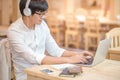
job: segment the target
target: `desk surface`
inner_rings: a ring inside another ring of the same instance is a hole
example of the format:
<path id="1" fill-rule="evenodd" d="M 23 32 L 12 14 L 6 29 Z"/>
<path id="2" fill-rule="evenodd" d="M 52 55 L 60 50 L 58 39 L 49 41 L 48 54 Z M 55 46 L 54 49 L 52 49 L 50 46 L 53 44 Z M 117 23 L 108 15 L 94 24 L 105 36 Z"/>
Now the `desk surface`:
<path id="1" fill-rule="evenodd" d="M 26 69 L 25 72 L 26 72 L 28 76 L 28 80 L 34 80 L 32 79 L 36 80 L 40 80 L 38 79 L 45 80 L 120 80 L 120 61 L 106 60 L 101 63 L 93 67 L 83 67 L 83 73 L 75 77 L 76 78 L 61 77 L 58 76 L 61 71 L 54 68 L 49 65 L 46 65 L 38 66 Z M 51 74 L 47 74 L 39 71 L 43 69 L 43 68 L 47 68 L 52 70 L 55 71 Z"/>

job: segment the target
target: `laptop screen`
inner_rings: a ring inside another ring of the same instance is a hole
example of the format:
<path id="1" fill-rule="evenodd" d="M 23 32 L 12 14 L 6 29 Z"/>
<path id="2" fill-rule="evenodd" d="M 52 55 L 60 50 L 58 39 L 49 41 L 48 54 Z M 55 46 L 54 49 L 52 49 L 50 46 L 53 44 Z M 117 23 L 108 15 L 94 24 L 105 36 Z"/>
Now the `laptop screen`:
<path id="1" fill-rule="evenodd" d="M 95 65 L 101 62 L 105 59 L 108 52 L 109 46 L 110 48 L 111 39 L 103 39 L 105 40 L 101 40 L 98 45 L 96 52 L 94 51 L 93 53 L 96 55 L 93 57 L 88 57 L 90 56 L 86 57 L 88 61 L 88 63 L 80 63 L 78 64 L 91 65 Z"/>

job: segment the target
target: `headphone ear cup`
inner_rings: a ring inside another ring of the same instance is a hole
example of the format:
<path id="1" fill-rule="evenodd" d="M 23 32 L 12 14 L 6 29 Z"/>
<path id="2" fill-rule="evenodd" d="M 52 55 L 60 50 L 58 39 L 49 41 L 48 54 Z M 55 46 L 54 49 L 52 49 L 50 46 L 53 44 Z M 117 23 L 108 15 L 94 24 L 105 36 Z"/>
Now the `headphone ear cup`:
<path id="1" fill-rule="evenodd" d="M 25 8 L 23 11 L 23 12 L 25 16 L 30 16 L 31 14 L 31 12 L 30 8 Z"/>

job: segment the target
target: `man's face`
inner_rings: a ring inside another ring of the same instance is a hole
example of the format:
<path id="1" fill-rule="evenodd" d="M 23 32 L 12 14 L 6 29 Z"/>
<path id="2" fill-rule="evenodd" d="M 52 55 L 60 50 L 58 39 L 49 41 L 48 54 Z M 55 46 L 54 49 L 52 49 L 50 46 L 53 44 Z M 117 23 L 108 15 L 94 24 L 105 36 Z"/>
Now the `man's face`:
<path id="1" fill-rule="evenodd" d="M 44 19 L 47 12 L 48 11 L 43 11 L 45 12 L 34 12 L 36 13 L 32 15 L 32 19 L 35 25 L 36 24 L 41 24 L 41 21 Z"/>

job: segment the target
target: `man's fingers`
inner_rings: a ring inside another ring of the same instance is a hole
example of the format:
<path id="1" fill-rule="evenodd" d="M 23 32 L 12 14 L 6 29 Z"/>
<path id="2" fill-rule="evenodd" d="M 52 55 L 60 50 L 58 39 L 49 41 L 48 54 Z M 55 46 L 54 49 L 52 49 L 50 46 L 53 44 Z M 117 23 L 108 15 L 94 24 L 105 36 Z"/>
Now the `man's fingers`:
<path id="1" fill-rule="evenodd" d="M 84 56 L 92 56 L 93 58 L 94 54 L 93 53 L 86 51 L 83 52 Z"/>
<path id="2" fill-rule="evenodd" d="M 85 57 L 81 57 L 80 59 L 82 63 L 87 63 L 88 62 L 86 58 Z"/>

